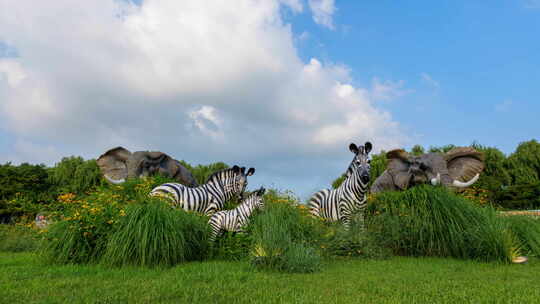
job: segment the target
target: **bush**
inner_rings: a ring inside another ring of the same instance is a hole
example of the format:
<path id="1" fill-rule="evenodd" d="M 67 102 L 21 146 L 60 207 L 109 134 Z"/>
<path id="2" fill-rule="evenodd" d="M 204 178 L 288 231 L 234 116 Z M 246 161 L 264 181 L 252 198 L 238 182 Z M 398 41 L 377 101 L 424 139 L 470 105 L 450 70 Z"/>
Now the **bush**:
<path id="1" fill-rule="evenodd" d="M 332 223 L 328 226 L 327 231 L 323 237 L 320 247 L 328 257 L 340 256 L 345 257 L 356 257 L 374 259 L 382 259 L 390 257 L 392 253 L 391 250 L 383 246 L 370 232 L 363 228 L 357 217 L 353 217 L 350 228 L 346 229 L 341 223 Z"/>
<path id="2" fill-rule="evenodd" d="M 540 219 L 535 219 L 529 216 L 519 215 L 511 215 L 503 218 L 507 225 L 510 231 L 514 233 L 518 240 L 521 248 L 524 254 L 535 256 L 540 256 Z"/>
<path id="3" fill-rule="evenodd" d="M 217 259 L 237 261 L 246 259 L 249 255 L 249 252 L 253 242 L 251 235 L 252 234 L 248 232 L 242 233 L 230 232 L 226 232 L 219 236 L 216 240 L 211 247 L 211 257 Z"/>
<path id="4" fill-rule="evenodd" d="M 126 212 L 126 216 L 120 221 L 116 230 L 109 239 L 103 260 L 106 264 L 117 265 L 160 266 L 171 266 L 185 261 L 200 260 L 206 257 L 208 246 L 208 227 L 205 219 L 192 213 L 188 213 L 182 210 L 174 209 L 168 204 L 156 199 L 149 199 L 148 203 L 129 206 Z"/>
<path id="5" fill-rule="evenodd" d="M 480 208 L 469 201 L 441 187 L 419 186 L 402 192 L 385 192 L 377 195 L 367 208 L 372 216 L 369 224 L 370 230 L 380 242 L 384 242 L 397 254 L 420 256 L 435 256 L 478 259 L 485 260 L 510 261 L 520 254 L 519 249 L 519 242 L 516 236 L 492 208 Z"/>
<path id="6" fill-rule="evenodd" d="M 0 251 L 11 252 L 18 252 L 33 251 L 37 249 L 39 245 L 40 238 L 38 233 L 33 229 L 26 227 L 18 225 L 10 225 L 0 224 Z"/>
<path id="7" fill-rule="evenodd" d="M 68 193 L 72 193 L 83 194 L 94 189 L 103 183 L 103 179 L 101 177 L 101 173 L 96 161 L 93 159 L 85 161 L 82 157 L 70 156 L 72 157 L 64 157 L 60 162 L 56 163 L 54 167 L 49 170 L 49 181 L 54 187 L 55 194 Z"/>
<path id="8" fill-rule="evenodd" d="M 518 185 L 510 186 L 501 191 L 497 192 L 496 198 L 501 207 L 508 209 L 515 210 L 540 209 L 540 183 L 536 183 L 534 184 L 530 184 Z"/>
<path id="9" fill-rule="evenodd" d="M 114 231 L 116 224 L 125 213 L 124 207 L 129 203 L 113 192 L 95 192 L 86 197 L 79 198 L 71 193 L 61 195 L 58 200 L 59 210 L 51 213 L 51 217 L 55 223 L 51 224 L 45 235 L 46 241 L 41 252 L 46 261 L 53 263 L 86 263 L 97 262 L 101 257 L 110 234 Z"/>
<path id="10" fill-rule="evenodd" d="M 311 272 L 320 269 L 320 255 L 313 247 L 321 237 L 320 236 L 322 226 L 319 220 L 306 216 L 303 205 L 298 205 L 296 199 L 289 195 L 284 195 L 272 190 L 265 195 L 265 211 L 253 219 L 250 229 L 253 241 L 251 253 L 251 264 L 258 268 L 289 272 Z"/>

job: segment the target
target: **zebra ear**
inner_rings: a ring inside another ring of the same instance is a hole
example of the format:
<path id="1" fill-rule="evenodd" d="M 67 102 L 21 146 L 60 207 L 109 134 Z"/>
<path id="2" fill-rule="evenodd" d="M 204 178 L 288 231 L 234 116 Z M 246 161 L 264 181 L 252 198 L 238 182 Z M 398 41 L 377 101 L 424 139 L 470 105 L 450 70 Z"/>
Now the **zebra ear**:
<path id="1" fill-rule="evenodd" d="M 364 148 L 365 146 L 365 154 L 368 154 L 372 149 L 372 144 L 370 142 L 366 142 Z"/>
<path id="2" fill-rule="evenodd" d="M 243 176 L 245 174 L 245 170 L 246 168 L 245 167 L 241 167 L 240 170 L 240 171 L 242 174 Z"/>
<path id="3" fill-rule="evenodd" d="M 357 144 L 351 143 L 349 146 L 349 150 L 355 154 L 358 154 L 358 150 L 359 150 L 357 146 L 355 145 Z"/>
<path id="4" fill-rule="evenodd" d="M 266 190 L 264 187 L 262 187 L 257 191 L 257 195 L 259 196 L 263 196 Z"/>
<path id="5" fill-rule="evenodd" d="M 250 176 L 254 174 L 255 172 L 255 168 L 249 168 L 249 170 L 247 172 L 246 176 Z"/>
<path id="6" fill-rule="evenodd" d="M 240 173 L 240 169 L 241 171 L 240 167 L 239 167 L 236 165 L 235 164 L 232 168 L 233 172 L 238 173 Z"/>

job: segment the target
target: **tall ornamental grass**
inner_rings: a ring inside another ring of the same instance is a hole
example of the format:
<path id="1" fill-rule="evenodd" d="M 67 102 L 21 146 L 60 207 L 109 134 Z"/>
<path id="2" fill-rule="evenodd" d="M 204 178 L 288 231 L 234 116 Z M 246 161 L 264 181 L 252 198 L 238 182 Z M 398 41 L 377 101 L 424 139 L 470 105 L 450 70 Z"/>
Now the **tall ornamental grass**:
<path id="1" fill-rule="evenodd" d="M 105 253 L 102 260 L 105 264 L 115 265 L 164 266 L 170 266 L 187 261 L 198 260 L 205 258 L 208 250 L 208 228 L 205 218 L 182 210 L 174 209 L 168 204 L 156 199 L 149 199 L 149 203 L 132 205 L 127 208 L 125 217 L 119 222 L 115 232 L 109 239 Z"/>
<path id="2" fill-rule="evenodd" d="M 530 240 L 531 233 L 521 233 L 516 229 L 517 225 L 509 225 L 509 221 L 501 217 L 492 208 L 480 208 L 466 199 L 455 194 L 442 187 L 434 187 L 425 185 L 412 188 L 406 191 L 381 193 L 374 197 L 367 210 L 371 216 L 369 223 L 369 229 L 379 240 L 398 254 L 418 256 L 436 256 L 474 259 L 488 261 L 502 261 L 507 262 L 524 253 L 524 243 L 536 244 Z"/>
<path id="3" fill-rule="evenodd" d="M 256 268 L 274 270 L 286 272 L 313 272 L 320 269 L 322 260 L 320 254 L 315 248 L 315 244 L 319 238 L 321 224 L 317 220 L 307 216 L 294 198 L 281 195 L 274 191 L 270 191 L 265 197 L 265 211 L 253 219 L 250 229 L 252 239 L 251 262 Z"/>

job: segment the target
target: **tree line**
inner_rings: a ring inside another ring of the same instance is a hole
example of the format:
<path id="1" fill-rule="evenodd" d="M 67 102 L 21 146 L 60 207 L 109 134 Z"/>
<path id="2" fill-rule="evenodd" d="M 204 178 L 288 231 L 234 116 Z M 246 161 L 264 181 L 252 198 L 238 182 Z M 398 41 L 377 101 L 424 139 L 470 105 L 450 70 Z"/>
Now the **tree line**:
<path id="1" fill-rule="evenodd" d="M 78 156 L 64 157 L 63 159 L 50 168 L 42 164 L 26 164 L 14 165 L 8 162 L 0 166 L 0 222 L 6 221 L 13 215 L 17 216 L 27 212 L 36 212 L 43 206 L 54 202 L 59 195 L 66 193 L 84 194 L 106 184 L 102 178 L 95 159 L 86 160 Z M 473 196 L 483 196 L 488 203 L 497 207 L 509 209 L 540 209 L 540 143 L 534 139 L 519 144 L 513 153 L 506 155 L 496 147 L 487 147 L 474 142 L 471 146 L 485 154 L 485 168 L 479 180 L 471 188 L 469 194 Z M 211 173 L 228 167 L 226 163 L 220 162 L 207 165 L 199 165 L 193 166 L 184 161 L 180 161 L 186 168 L 191 171 L 198 183 L 202 184 Z M 372 183 L 387 167 L 386 151 L 372 155 L 371 170 L 371 179 Z M 420 145 L 416 145 L 408 152 L 415 155 L 419 155 L 428 152 L 439 152 L 444 153 L 452 149 L 455 145 L 448 145 L 426 149 Z M 331 184 L 336 188 L 344 178 L 340 177 Z"/>

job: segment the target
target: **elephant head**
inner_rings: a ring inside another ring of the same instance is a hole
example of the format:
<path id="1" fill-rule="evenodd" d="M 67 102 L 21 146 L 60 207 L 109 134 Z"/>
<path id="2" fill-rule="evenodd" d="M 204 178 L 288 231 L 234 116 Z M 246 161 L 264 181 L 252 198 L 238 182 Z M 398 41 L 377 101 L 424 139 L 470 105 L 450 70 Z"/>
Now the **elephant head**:
<path id="1" fill-rule="evenodd" d="M 122 147 L 116 147 L 106 152 L 98 158 L 97 162 L 105 178 L 110 182 L 116 184 L 123 183 L 126 178 L 145 177 L 159 174 L 176 179 L 181 183 L 191 187 L 196 187 L 197 183 L 190 172 L 176 160 L 161 152 L 139 151 L 133 153 Z"/>
<path id="2" fill-rule="evenodd" d="M 478 180 L 480 172 L 484 169 L 483 155 L 473 148 L 467 147 L 457 147 L 444 154 L 438 153 L 429 153 L 418 156 L 413 156 L 400 149 L 391 151 L 387 153 L 388 164 L 387 168 L 379 178 L 373 184 L 371 190 L 372 193 L 388 190 L 404 190 L 415 185 L 429 183 L 435 185 L 439 184 L 454 189 L 459 189 L 467 187 L 471 185 Z"/>

